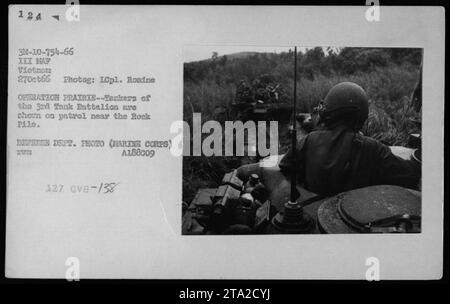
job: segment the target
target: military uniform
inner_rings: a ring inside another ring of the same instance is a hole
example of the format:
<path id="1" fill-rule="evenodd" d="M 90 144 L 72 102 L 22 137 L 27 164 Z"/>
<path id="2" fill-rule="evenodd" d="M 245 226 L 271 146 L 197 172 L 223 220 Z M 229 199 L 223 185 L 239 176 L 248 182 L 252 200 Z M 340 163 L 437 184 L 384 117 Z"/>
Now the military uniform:
<path id="1" fill-rule="evenodd" d="M 251 88 L 249 87 L 245 81 L 241 81 L 237 89 L 236 94 L 236 102 L 239 103 L 252 103 L 253 101 L 253 96 Z"/>
<path id="2" fill-rule="evenodd" d="M 368 117 L 368 97 L 363 89 L 359 85 L 349 82 L 343 82 L 332 88 L 317 109 L 322 128 L 310 133 L 299 142 L 296 151 L 289 151 L 279 164 L 283 173 L 288 173 L 292 170 L 296 170 L 300 181 L 304 183 L 305 188 L 318 194 L 327 195 L 332 195 L 349 190 L 373 185 L 388 184 L 412 188 L 416 188 L 420 179 L 421 171 L 420 163 L 413 160 L 405 160 L 394 155 L 388 147 L 373 139 L 362 135 L 358 132 Z"/>
<path id="3" fill-rule="evenodd" d="M 289 151 L 280 162 L 279 166 L 282 172 L 287 175 L 293 170 L 297 170 L 298 181 L 304 184 L 305 188 L 315 193 L 328 196 L 349 190 L 373 185 L 388 184 L 402 186 L 410 188 L 416 188 L 421 177 L 421 167 L 419 163 L 413 160 L 405 160 L 394 155 L 388 147 L 373 139 L 362 135 L 344 126 L 340 126 L 332 129 L 317 130 L 310 133 L 299 142 L 296 152 Z"/>

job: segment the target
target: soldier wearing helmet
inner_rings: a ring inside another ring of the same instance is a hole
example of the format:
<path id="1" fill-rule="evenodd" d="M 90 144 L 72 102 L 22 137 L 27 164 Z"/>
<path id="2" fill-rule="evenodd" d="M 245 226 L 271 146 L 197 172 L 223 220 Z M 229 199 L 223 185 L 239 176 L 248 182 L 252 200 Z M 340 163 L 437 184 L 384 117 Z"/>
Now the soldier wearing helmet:
<path id="1" fill-rule="evenodd" d="M 372 185 L 385 184 L 397 185 L 412 188 L 416 187 L 420 179 L 421 172 L 420 163 L 413 160 L 405 160 L 396 156 L 391 152 L 390 148 L 371 138 L 364 136 L 359 132 L 368 117 L 368 98 L 363 88 L 353 82 L 342 82 L 333 87 L 326 96 L 324 100 L 316 109 L 318 114 L 320 127 L 310 133 L 300 141 L 295 152 L 290 150 L 279 163 L 280 168 L 287 176 L 293 170 L 297 170 L 297 175 L 300 182 L 304 183 L 305 188 L 318 194 L 325 195 L 332 195 L 349 190 Z"/>

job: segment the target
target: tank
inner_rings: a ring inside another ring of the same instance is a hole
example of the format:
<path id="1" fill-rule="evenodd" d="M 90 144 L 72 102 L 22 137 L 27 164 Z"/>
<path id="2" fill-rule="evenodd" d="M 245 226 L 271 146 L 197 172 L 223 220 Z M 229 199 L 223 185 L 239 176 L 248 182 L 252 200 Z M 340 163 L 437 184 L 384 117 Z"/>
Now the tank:
<path id="1" fill-rule="evenodd" d="M 219 187 L 199 189 L 195 197 L 189 205 L 184 207 L 182 212 L 182 235 L 201 234 L 211 235 L 222 234 L 337 234 L 360 233 L 421 233 L 421 191 L 390 185 L 378 185 L 350 190 L 327 198 L 311 192 L 299 186 L 292 188 L 297 190 L 300 198 L 292 201 L 290 181 L 282 174 L 278 165 L 283 155 L 274 155 L 255 163 L 243 165 L 224 176 Z M 243 121 L 252 120 L 257 121 L 266 120 L 289 121 L 293 110 L 290 104 L 272 100 L 270 92 L 275 92 L 278 87 L 273 90 L 259 80 L 255 82 L 256 94 L 242 81 L 229 118 Z M 404 159 L 415 159 L 421 163 L 421 137 L 419 133 L 410 135 L 408 147 L 394 146 L 390 147 L 393 154 Z M 302 137 L 318 124 L 318 115 L 313 113 L 297 113 L 294 121 L 299 121 L 300 131 L 294 125 L 292 137 Z M 420 120 L 417 125 L 420 131 Z"/>
<path id="2" fill-rule="evenodd" d="M 228 116 L 231 120 L 238 120 L 245 121 L 249 120 L 258 121 L 265 121 L 276 120 L 280 122 L 288 122 L 291 116 L 292 110 L 292 105 L 286 102 L 274 103 L 264 103 L 255 101 L 251 103 L 232 103 L 231 106 L 230 112 Z"/>
<path id="3" fill-rule="evenodd" d="M 247 83 L 242 79 L 236 89 L 236 95 L 234 101 L 231 106 L 228 117 L 231 120 L 238 120 L 245 121 L 249 120 L 260 121 L 274 120 L 281 121 L 287 121 L 290 119 L 292 111 L 292 104 L 287 102 L 288 98 L 280 84 L 275 82 L 275 77 L 268 75 L 260 75 L 259 77 L 253 80 L 251 84 Z"/>
<path id="4" fill-rule="evenodd" d="M 421 229 L 421 192 L 393 185 L 379 185 L 356 189 L 328 197 L 322 197 L 299 186 L 300 200 L 290 203 L 290 183 L 276 165 L 283 155 L 266 158 L 257 163 L 242 166 L 228 173 L 223 177 L 220 187 L 200 189 L 188 208 L 183 212 L 182 225 L 182 235 L 199 234 L 332 234 L 355 233 L 419 233 Z M 392 152 L 403 158 L 413 157 L 414 149 L 403 147 L 391 147 Z M 256 178 L 266 191 L 256 193 L 256 188 L 249 195 L 244 186 Z"/>

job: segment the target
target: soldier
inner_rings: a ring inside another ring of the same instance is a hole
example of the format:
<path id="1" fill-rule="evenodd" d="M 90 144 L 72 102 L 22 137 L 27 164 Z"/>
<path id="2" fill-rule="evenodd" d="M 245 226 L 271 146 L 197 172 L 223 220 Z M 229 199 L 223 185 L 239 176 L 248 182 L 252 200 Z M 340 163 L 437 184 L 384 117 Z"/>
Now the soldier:
<path id="1" fill-rule="evenodd" d="M 269 93 L 270 98 L 272 102 L 278 102 L 279 98 L 280 84 L 278 84 L 274 87 L 270 86 L 268 87 Z"/>
<path id="2" fill-rule="evenodd" d="M 250 118 L 252 109 L 254 108 L 252 104 L 254 100 L 253 96 L 253 92 L 251 88 L 245 81 L 246 80 L 241 80 L 236 90 L 235 104 L 230 115 L 232 119 L 240 120 L 242 121 L 246 121 Z"/>
<path id="3" fill-rule="evenodd" d="M 250 88 L 245 81 L 246 80 L 241 80 L 237 88 L 236 93 L 236 102 L 239 103 L 249 103 L 253 102 L 253 95 Z"/>
<path id="4" fill-rule="evenodd" d="M 289 151 L 280 162 L 279 166 L 282 172 L 289 177 L 290 170 L 296 170 L 299 181 L 303 183 L 306 189 L 315 193 L 328 196 L 352 189 L 379 184 L 387 184 L 415 188 L 420 180 L 421 172 L 421 164 L 413 160 L 404 160 L 394 155 L 388 147 L 373 139 L 362 135 L 359 131 L 368 117 L 368 98 L 365 92 L 359 85 L 349 82 L 343 82 L 333 87 L 318 108 L 319 120 L 321 127 L 311 132 L 300 141 L 295 152 Z"/>
<path id="5" fill-rule="evenodd" d="M 267 101 L 268 97 L 268 93 L 266 89 L 266 83 L 260 79 L 262 78 L 260 77 L 253 82 L 253 87 L 255 94 L 255 101 L 264 103 Z"/>

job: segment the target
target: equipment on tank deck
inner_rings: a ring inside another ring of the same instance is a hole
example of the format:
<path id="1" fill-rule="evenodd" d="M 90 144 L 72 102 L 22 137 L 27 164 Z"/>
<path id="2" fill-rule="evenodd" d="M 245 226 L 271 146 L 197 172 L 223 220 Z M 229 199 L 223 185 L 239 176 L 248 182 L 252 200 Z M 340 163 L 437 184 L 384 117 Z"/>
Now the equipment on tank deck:
<path id="1" fill-rule="evenodd" d="M 187 235 L 210 234 L 283 234 L 294 233 L 298 234 L 345 233 L 416 233 L 421 231 L 421 192 L 397 186 L 387 185 L 370 186 L 345 192 L 329 197 L 320 197 L 297 186 L 298 192 L 302 193 L 302 199 L 293 204 L 286 203 L 290 195 L 290 183 L 280 171 L 278 167 L 263 167 L 262 163 L 248 165 L 226 174 L 222 185 L 218 188 L 208 188 L 200 189 L 183 216 L 182 234 Z M 260 174 L 261 184 L 257 187 L 263 187 L 265 194 L 260 196 L 254 192 L 250 200 L 248 194 L 240 190 L 251 174 Z M 298 218 L 306 218 L 310 220 L 298 222 Z"/>
<path id="2" fill-rule="evenodd" d="M 243 190 L 245 194 L 246 193 L 251 193 L 254 189 L 256 186 L 260 184 L 259 176 L 256 174 L 252 174 L 249 178 L 249 179 L 245 185 Z"/>
<path id="3" fill-rule="evenodd" d="M 268 229 L 269 233 L 280 233 L 293 234 L 306 233 L 314 229 L 314 222 L 312 217 L 307 214 L 303 212 L 303 208 L 301 204 L 297 202 L 292 202 L 290 201 L 284 204 L 284 210 L 279 212 L 276 216 L 272 218 L 271 225 Z"/>

